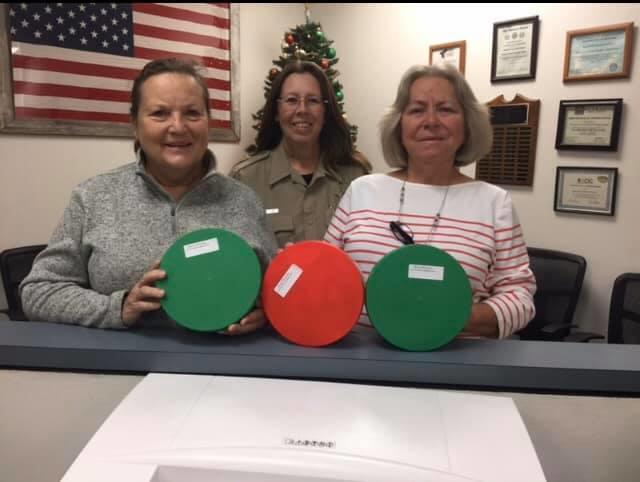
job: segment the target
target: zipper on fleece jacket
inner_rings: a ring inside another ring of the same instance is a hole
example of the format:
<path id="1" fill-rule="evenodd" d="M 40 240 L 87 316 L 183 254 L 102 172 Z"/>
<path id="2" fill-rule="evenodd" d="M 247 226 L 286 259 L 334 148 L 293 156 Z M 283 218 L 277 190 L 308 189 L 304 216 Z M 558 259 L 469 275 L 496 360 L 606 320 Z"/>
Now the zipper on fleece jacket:
<path id="1" fill-rule="evenodd" d="M 156 180 L 142 169 L 138 169 L 136 172 L 152 190 L 156 192 L 169 201 L 170 205 L 171 228 L 174 238 L 177 234 L 177 227 L 176 212 L 178 207 L 192 192 L 196 191 L 199 186 L 206 182 L 212 177 L 217 174 L 214 168 L 211 170 L 201 179 L 176 203 L 170 195 L 158 184 Z"/>
<path id="2" fill-rule="evenodd" d="M 170 210 L 171 216 L 171 222 L 172 234 L 174 237 L 177 233 L 177 229 L 176 215 L 176 204 L 172 205 Z"/>

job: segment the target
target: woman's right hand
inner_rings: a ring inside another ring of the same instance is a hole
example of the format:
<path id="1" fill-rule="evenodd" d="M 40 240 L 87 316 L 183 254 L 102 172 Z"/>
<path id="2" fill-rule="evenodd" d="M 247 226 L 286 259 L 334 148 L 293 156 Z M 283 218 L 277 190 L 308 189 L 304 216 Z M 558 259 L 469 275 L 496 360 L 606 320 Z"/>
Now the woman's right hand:
<path id="1" fill-rule="evenodd" d="M 286 242 L 283 248 L 278 248 L 277 250 L 277 254 L 279 254 L 285 249 L 290 247 L 294 245 L 294 243 L 292 242 Z"/>
<path id="2" fill-rule="evenodd" d="M 165 291 L 154 286 L 155 282 L 165 278 L 167 273 L 163 270 L 159 269 L 160 263 L 158 260 L 127 293 L 122 306 L 122 321 L 126 326 L 130 326 L 134 325 L 143 313 L 160 309 L 161 305 L 160 300 L 164 297 Z"/>

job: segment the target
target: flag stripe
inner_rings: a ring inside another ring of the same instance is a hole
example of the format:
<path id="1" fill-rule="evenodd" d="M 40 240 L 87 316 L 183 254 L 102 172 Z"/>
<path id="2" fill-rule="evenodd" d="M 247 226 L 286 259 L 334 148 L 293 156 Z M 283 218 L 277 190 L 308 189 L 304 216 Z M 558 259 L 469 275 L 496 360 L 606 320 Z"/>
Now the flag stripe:
<path id="1" fill-rule="evenodd" d="M 16 108 L 21 107 L 59 109 L 69 108 L 70 110 L 90 112 L 98 112 L 102 111 L 111 113 L 122 114 L 126 116 L 129 123 L 129 103 L 95 99 L 61 97 L 41 95 L 36 96 L 28 94 L 16 94 L 14 97 Z M 211 114 L 212 119 L 230 120 L 230 112 L 222 110 L 215 110 Z"/>
<path id="2" fill-rule="evenodd" d="M 152 27 L 165 28 L 187 33 L 194 33 L 214 38 L 229 40 L 229 31 L 227 30 L 218 28 L 212 25 L 208 25 L 196 24 L 189 22 L 157 16 L 135 11 L 134 13 L 135 23 L 141 25 L 147 25 Z"/>
<path id="3" fill-rule="evenodd" d="M 175 3 L 156 3 L 156 5 L 163 5 L 169 7 L 176 7 L 178 4 L 182 8 L 192 11 L 215 16 L 225 19 L 229 19 L 229 3 L 179 3 L 181 4 Z"/>
<path id="4" fill-rule="evenodd" d="M 40 96 L 61 97 L 66 97 L 76 99 L 85 99 L 101 101 L 121 102 L 125 104 L 125 108 L 129 110 L 130 94 L 128 91 L 70 86 L 64 85 L 42 83 L 35 85 L 28 82 L 16 81 L 14 84 L 14 93 Z M 209 109 L 230 111 L 230 102 L 216 99 L 210 99 L 209 105 Z"/>
<path id="5" fill-rule="evenodd" d="M 31 45 L 27 43 L 13 42 L 12 46 L 16 51 L 12 58 L 23 56 L 46 59 L 52 59 L 82 63 L 91 64 L 96 68 L 103 66 L 108 66 L 127 69 L 129 75 L 121 75 L 120 78 L 125 78 L 132 79 L 136 77 L 140 70 L 146 63 L 146 59 L 141 59 L 122 57 L 106 54 L 100 54 L 84 52 L 75 50 L 56 47 Z M 204 77 L 225 80 L 229 80 L 230 76 L 228 71 L 209 68 L 204 67 L 203 72 Z"/>
<path id="6" fill-rule="evenodd" d="M 47 58 L 40 58 L 28 57 L 20 55 L 16 55 L 12 56 L 13 68 L 31 69 L 44 71 L 65 72 L 82 75 L 91 75 L 101 77 L 116 78 L 133 80 L 137 74 L 138 70 L 124 68 L 105 65 L 101 65 Z"/>
<path id="7" fill-rule="evenodd" d="M 66 120 L 89 121 L 126 123 L 130 123 L 130 117 L 122 114 L 103 112 L 97 112 L 77 111 L 69 109 L 51 109 L 22 107 L 15 107 L 15 119 L 36 118 Z"/>
<path id="8" fill-rule="evenodd" d="M 217 16 L 205 14 L 192 10 L 188 10 L 160 4 L 136 3 L 134 6 L 134 12 L 140 12 L 155 15 L 207 25 L 213 25 L 219 28 L 228 29 L 230 28 L 229 20 L 225 18 L 221 18 Z M 183 4 L 184 8 L 188 4 Z"/>
<path id="9" fill-rule="evenodd" d="M 16 107 L 15 112 L 16 119 L 40 118 L 43 119 L 69 120 L 85 121 L 110 122 L 129 124 L 130 120 L 129 116 L 121 114 L 102 112 L 95 112 L 77 111 L 66 109 L 49 109 L 21 107 Z M 231 122 L 227 120 L 211 119 L 209 123 L 209 128 L 231 129 Z"/>
<path id="10" fill-rule="evenodd" d="M 208 67 L 224 70 L 230 70 L 230 63 L 231 62 L 212 58 L 204 58 L 199 56 L 186 53 L 180 53 L 179 57 L 185 59 L 190 59 Z M 174 52 L 148 48 L 136 47 L 135 50 L 136 57 L 144 58 L 151 60 L 159 58 L 164 58 L 176 56 Z"/>
<path id="11" fill-rule="evenodd" d="M 165 57 L 172 57 L 178 56 L 182 58 L 192 58 L 196 60 L 200 63 L 207 66 L 216 65 L 220 68 L 230 69 L 228 51 L 179 42 L 177 42 L 138 35 L 135 35 L 135 49 L 136 57 L 138 57 L 137 53 L 139 49 L 147 49 L 165 52 Z M 133 29 L 137 29 L 136 25 Z"/>
<path id="12" fill-rule="evenodd" d="M 163 28 L 137 23 L 134 27 L 134 35 L 159 38 L 177 42 L 188 42 L 208 47 L 209 51 L 211 48 L 229 50 L 229 44 L 228 40 L 204 35 Z"/>
<path id="13" fill-rule="evenodd" d="M 26 94 L 40 96 L 65 97 L 79 99 L 87 99 L 105 101 L 110 101 L 127 103 L 130 100 L 128 92 L 115 90 L 82 87 L 42 83 L 35 85 L 31 83 L 20 81 L 14 81 L 14 94 Z"/>
<path id="14" fill-rule="evenodd" d="M 13 77 L 15 82 L 22 81 L 26 83 L 41 84 L 51 83 L 56 85 L 86 87 L 99 86 L 106 89 L 124 91 L 129 95 L 132 85 L 132 80 L 99 77 L 61 73 L 52 71 L 28 70 L 16 67 L 13 71 Z M 230 94 L 228 90 L 223 90 L 216 88 L 208 88 L 210 99 L 230 102 Z M 215 79 L 209 79 L 209 83 L 214 82 L 220 82 Z M 229 83 L 221 83 L 226 85 Z"/>

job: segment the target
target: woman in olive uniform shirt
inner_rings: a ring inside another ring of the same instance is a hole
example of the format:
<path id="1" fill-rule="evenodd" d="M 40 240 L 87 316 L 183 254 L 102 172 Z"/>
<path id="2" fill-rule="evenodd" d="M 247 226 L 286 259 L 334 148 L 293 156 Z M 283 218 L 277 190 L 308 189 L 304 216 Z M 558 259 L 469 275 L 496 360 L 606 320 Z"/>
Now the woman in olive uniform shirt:
<path id="1" fill-rule="evenodd" d="M 362 155 L 354 151 L 348 127 L 340 112 L 328 79 L 320 68 L 312 62 L 297 61 L 288 64 L 273 82 L 272 89 L 264 107 L 263 119 L 251 157 L 236 164 L 229 174 L 253 188 L 261 198 L 266 208 L 267 220 L 281 247 L 288 242 L 323 239 L 329 222 L 340 199 L 352 180 L 370 171 L 370 164 Z"/>

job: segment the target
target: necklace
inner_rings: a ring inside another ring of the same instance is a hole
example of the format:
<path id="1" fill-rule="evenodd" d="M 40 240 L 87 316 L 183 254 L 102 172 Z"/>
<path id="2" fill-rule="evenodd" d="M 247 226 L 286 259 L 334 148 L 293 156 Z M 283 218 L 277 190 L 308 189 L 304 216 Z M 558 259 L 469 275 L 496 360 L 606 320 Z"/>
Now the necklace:
<path id="1" fill-rule="evenodd" d="M 400 192 L 398 215 L 398 220 L 390 222 L 390 228 L 396 238 L 404 244 L 414 244 L 413 234 L 408 226 L 403 224 L 401 221 L 402 214 L 406 191 L 406 180 L 403 180 Z M 430 244 L 433 235 L 439 224 L 441 218 L 441 214 L 445 204 L 449 192 L 450 184 L 448 184 L 440 205 L 434 217 L 431 228 L 427 237 L 425 244 Z"/>

